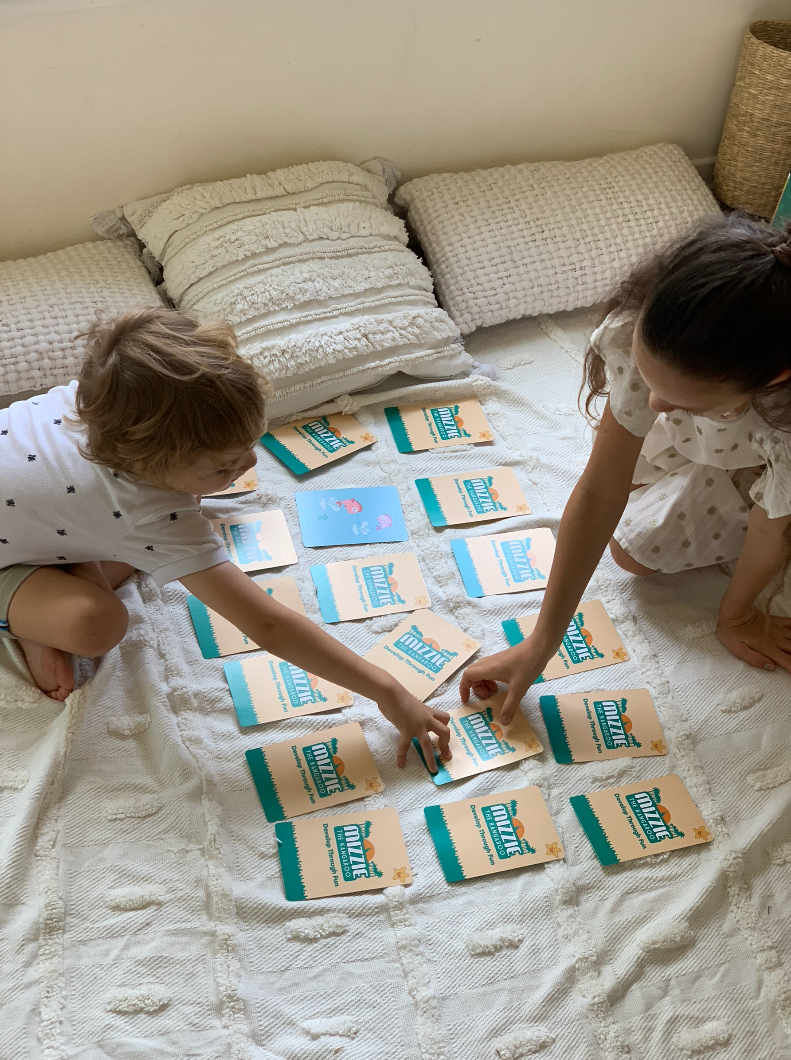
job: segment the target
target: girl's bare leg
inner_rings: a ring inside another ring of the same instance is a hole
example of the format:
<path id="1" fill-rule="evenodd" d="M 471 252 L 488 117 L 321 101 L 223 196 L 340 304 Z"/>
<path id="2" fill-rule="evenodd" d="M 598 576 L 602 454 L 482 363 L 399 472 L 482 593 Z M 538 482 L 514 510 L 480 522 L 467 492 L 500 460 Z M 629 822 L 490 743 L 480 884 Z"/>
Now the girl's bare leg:
<path id="1" fill-rule="evenodd" d="M 19 642 L 34 681 L 39 688 L 55 700 L 64 700 L 74 688 L 70 654 L 93 657 L 105 654 L 121 640 L 126 630 L 128 614 L 113 589 L 134 570 L 128 565 L 115 562 L 103 563 L 72 564 L 67 571 L 56 567 L 41 567 L 28 577 L 13 596 L 8 612 L 9 626 Z"/>

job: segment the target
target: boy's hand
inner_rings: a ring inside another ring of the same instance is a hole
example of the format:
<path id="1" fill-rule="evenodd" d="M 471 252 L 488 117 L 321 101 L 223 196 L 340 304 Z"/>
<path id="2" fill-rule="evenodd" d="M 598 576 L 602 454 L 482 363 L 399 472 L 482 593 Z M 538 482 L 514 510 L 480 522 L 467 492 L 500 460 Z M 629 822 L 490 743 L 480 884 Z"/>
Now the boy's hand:
<path id="1" fill-rule="evenodd" d="M 471 690 L 478 699 L 485 699 L 497 692 L 497 682 L 507 683 L 508 690 L 504 703 L 501 719 L 504 724 L 510 723 L 527 691 L 546 666 L 549 656 L 533 644 L 533 638 L 529 637 L 526 641 L 516 646 L 483 658 L 465 668 L 460 684 L 460 693 L 463 704 L 468 702 Z"/>
<path id="2" fill-rule="evenodd" d="M 717 627 L 717 637 L 734 655 L 756 668 L 773 670 L 777 664 L 791 673 L 791 619 L 774 615 L 767 616 L 755 607 L 750 607 L 744 613 L 726 616 L 720 615 Z"/>
<path id="3" fill-rule="evenodd" d="M 438 738 L 438 748 L 441 758 L 447 760 L 451 758 L 449 746 L 450 730 L 448 726 L 449 716 L 447 712 L 427 706 L 409 693 L 401 685 L 393 690 L 378 697 L 377 701 L 380 711 L 398 730 L 400 735 L 397 753 L 397 766 L 402 769 L 405 765 L 407 752 L 413 738 L 417 739 L 422 751 L 427 766 L 432 773 L 437 772 L 435 757 L 435 749 L 429 733 L 434 732 Z"/>

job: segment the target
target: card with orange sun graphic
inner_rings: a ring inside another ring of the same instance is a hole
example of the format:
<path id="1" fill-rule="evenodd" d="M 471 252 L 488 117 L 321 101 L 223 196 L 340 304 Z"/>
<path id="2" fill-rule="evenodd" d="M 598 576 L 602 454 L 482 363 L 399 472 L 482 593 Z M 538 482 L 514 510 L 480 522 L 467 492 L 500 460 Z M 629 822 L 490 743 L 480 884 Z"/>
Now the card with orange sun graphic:
<path id="1" fill-rule="evenodd" d="M 424 814 L 446 881 L 452 882 L 565 858 L 565 852 L 540 790 L 536 785 L 510 791 L 426 807 Z"/>
<path id="2" fill-rule="evenodd" d="M 415 484 L 430 520 L 433 526 L 465 525 L 475 522 L 503 519 L 530 514 L 531 510 L 512 468 L 508 467 L 499 467 L 482 470 L 461 471 L 453 474 L 416 479 Z"/>
<path id="3" fill-rule="evenodd" d="M 493 435 L 479 401 L 475 398 L 465 398 L 458 401 L 429 405 L 418 404 L 385 408 L 384 411 L 399 453 L 409 453 L 442 447 L 493 442 Z"/>
<path id="4" fill-rule="evenodd" d="M 310 471 L 347 456 L 366 446 L 373 444 L 377 439 L 364 425 L 350 415 L 338 413 L 327 416 L 317 416 L 300 419 L 272 429 L 261 438 L 261 444 L 297 475 L 304 475 Z"/>
<path id="5" fill-rule="evenodd" d="M 404 687 L 419 699 L 424 700 L 441 685 L 480 648 L 479 642 L 460 629 L 428 610 L 423 609 L 414 612 L 365 654 L 365 658 L 395 676 Z"/>
<path id="6" fill-rule="evenodd" d="M 313 714 L 353 704 L 353 693 L 270 654 L 231 660 L 223 666 L 240 726 L 250 726 L 264 724 L 303 714 Z"/>
<path id="7" fill-rule="evenodd" d="M 541 752 L 543 748 L 524 714 L 518 709 L 509 725 L 502 725 L 501 718 L 506 693 L 499 693 L 485 700 L 476 700 L 451 711 L 449 725 L 451 732 L 449 747 L 453 756 L 445 761 L 435 752 L 437 774 L 430 774 L 435 784 L 440 785 L 503 766 Z M 417 741 L 412 741 L 425 765 L 423 753 Z"/>
<path id="8" fill-rule="evenodd" d="M 349 560 L 311 566 L 311 572 L 323 620 L 328 624 L 430 607 L 430 599 L 415 553 L 407 552 L 367 557 L 359 560 Z"/>
<path id="9" fill-rule="evenodd" d="M 534 684 L 573 674 L 628 661 L 630 658 L 601 600 L 582 601 L 570 623 L 559 648 Z M 538 618 L 538 612 L 503 621 L 502 626 L 509 643 L 513 646 L 528 638 L 534 629 Z"/>
<path id="10" fill-rule="evenodd" d="M 609 865 L 689 846 L 710 842 L 713 836 L 679 776 L 672 774 L 666 776 L 572 797 L 570 802 L 601 864 Z"/>
<path id="11" fill-rule="evenodd" d="M 318 731 L 304 736 L 250 749 L 245 754 L 267 821 L 274 822 L 364 797 L 385 788 L 359 723 L 349 723 Z"/>
<path id="12" fill-rule="evenodd" d="M 555 759 L 559 763 L 585 762 L 625 757 L 641 757 L 668 754 L 668 749 L 652 698 L 646 688 L 612 691 L 602 691 L 540 697 L 540 704 Z"/>
<path id="13" fill-rule="evenodd" d="M 411 869 L 397 812 L 393 807 L 328 817 L 276 822 L 275 831 L 286 899 L 296 901 L 379 889 L 412 883 Z"/>

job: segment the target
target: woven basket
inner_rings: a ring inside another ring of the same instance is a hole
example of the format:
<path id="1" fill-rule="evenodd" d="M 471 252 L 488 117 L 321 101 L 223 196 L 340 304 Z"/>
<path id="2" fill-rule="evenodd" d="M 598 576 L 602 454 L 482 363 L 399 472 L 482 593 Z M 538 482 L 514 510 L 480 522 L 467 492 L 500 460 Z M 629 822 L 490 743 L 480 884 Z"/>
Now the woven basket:
<path id="1" fill-rule="evenodd" d="M 778 202 L 791 166 L 791 22 L 757 21 L 750 24 L 746 33 L 714 170 L 714 192 L 723 203 L 766 218 L 771 216 Z"/>

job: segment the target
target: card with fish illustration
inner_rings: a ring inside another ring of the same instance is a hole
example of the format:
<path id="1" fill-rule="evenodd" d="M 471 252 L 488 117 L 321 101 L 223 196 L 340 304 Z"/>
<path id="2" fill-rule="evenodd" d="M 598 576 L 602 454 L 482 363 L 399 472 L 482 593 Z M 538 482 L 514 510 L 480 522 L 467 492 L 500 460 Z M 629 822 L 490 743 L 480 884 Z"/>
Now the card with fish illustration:
<path id="1" fill-rule="evenodd" d="M 430 599 L 415 553 L 409 552 L 384 555 L 311 566 L 311 573 L 316 590 L 322 617 L 327 624 L 430 607 Z"/>
<path id="2" fill-rule="evenodd" d="M 243 477 L 233 482 L 223 490 L 215 493 L 206 495 L 205 499 L 217 498 L 249 492 L 258 489 L 259 484 L 255 469 L 252 469 L 245 473 Z"/>
<path id="3" fill-rule="evenodd" d="M 571 673 L 578 673 L 628 661 L 630 657 L 601 601 L 592 600 L 582 602 L 569 625 L 556 654 L 548 663 L 546 668 L 534 684 L 565 676 Z M 502 627 L 511 646 L 522 642 L 533 632 L 538 618 L 536 613 L 502 621 Z"/>
<path id="4" fill-rule="evenodd" d="M 211 659 L 261 649 L 229 621 L 205 605 L 193 595 L 188 595 L 187 604 L 201 651 L 204 658 Z M 251 578 L 265 593 L 280 603 L 305 616 L 305 610 L 299 592 L 296 580 L 290 576 L 268 578 L 259 576 Z"/>
<path id="5" fill-rule="evenodd" d="M 455 474 L 416 479 L 415 484 L 430 520 L 433 526 L 463 525 L 474 522 L 495 520 L 530 514 L 530 508 L 512 468 L 501 467 L 478 471 L 460 472 Z"/>
<path id="6" fill-rule="evenodd" d="M 395 676 L 404 687 L 419 699 L 424 700 L 442 684 L 479 649 L 481 643 L 429 610 L 418 610 L 409 616 L 365 654 L 365 658 Z"/>
<path id="7" fill-rule="evenodd" d="M 378 487 L 356 487 L 295 492 L 303 544 L 307 547 L 353 544 L 372 544 L 407 540 L 408 534 L 397 489 L 392 486 Z"/>
<path id="8" fill-rule="evenodd" d="M 566 856 L 556 829 L 539 788 L 533 785 L 501 793 L 425 807 L 424 814 L 446 881 L 452 882 L 561 859 Z"/>
<path id="9" fill-rule="evenodd" d="M 222 539 L 230 560 L 246 572 L 293 564 L 297 562 L 297 557 L 284 515 L 280 509 L 250 514 L 238 514 L 225 518 L 212 520 L 212 526 Z"/>
<path id="10" fill-rule="evenodd" d="M 602 865 L 610 865 L 674 849 L 710 842 L 713 837 L 695 804 L 679 776 L 672 774 L 649 780 L 644 780 L 609 789 L 571 797 L 570 802 Z"/>
<path id="11" fill-rule="evenodd" d="M 613 691 L 600 691 L 540 697 L 540 704 L 555 759 L 559 763 L 587 762 L 626 757 L 642 757 L 668 754 L 668 750 L 652 698 L 647 688 Z"/>
<path id="12" fill-rule="evenodd" d="M 418 404 L 385 408 L 384 411 L 399 453 L 408 453 L 448 446 L 489 442 L 493 441 L 493 435 L 479 401 L 475 398 L 466 398 L 455 402 L 427 405 Z"/>
<path id="13" fill-rule="evenodd" d="M 249 726 L 268 723 L 303 714 L 313 714 L 350 705 L 353 701 L 353 693 L 270 654 L 238 660 L 231 660 L 223 665 L 240 726 Z"/>
<path id="14" fill-rule="evenodd" d="M 365 797 L 383 790 L 384 785 L 363 734 L 360 724 L 355 722 L 245 751 L 247 762 L 267 820 L 273 822 Z"/>
<path id="15" fill-rule="evenodd" d="M 485 700 L 476 700 L 451 711 L 449 725 L 451 732 L 449 747 L 453 757 L 444 761 L 435 750 L 436 774 L 430 774 L 436 786 L 442 785 L 515 762 L 539 753 L 544 749 L 524 714 L 518 709 L 509 726 L 502 725 L 501 718 L 506 693 L 499 693 Z M 425 765 L 425 760 L 420 746 L 414 738 L 413 743 Z M 436 736 L 431 738 L 436 744 Z"/>
<path id="16" fill-rule="evenodd" d="M 286 899 L 290 902 L 380 889 L 412 883 L 411 869 L 397 812 L 394 808 L 383 808 L 321 818 L 276 822 L 275 831 Z"/>
<path id="17" fill-rule="evenodd" d="M 339 413 L 326 416 L 308 417 L 274 428 L 261 438 L 262 444 L 298 476 L 332 462 L 374 443 L 377 439 L 367 428 L 352 416 Z"/>
<path id="18" fill-rule="evenodd" d="M 544 589 L 547 583 L 554 555 L 555 541 L 550 528 L 538 528 L 491 535 L 452 539 L 451 547 L 468 595 L 473 598 L 495 595 Z"/>

